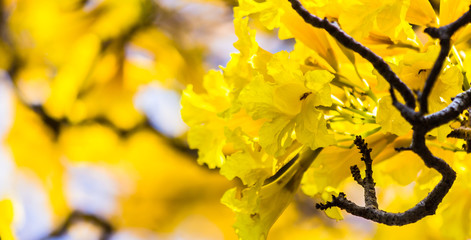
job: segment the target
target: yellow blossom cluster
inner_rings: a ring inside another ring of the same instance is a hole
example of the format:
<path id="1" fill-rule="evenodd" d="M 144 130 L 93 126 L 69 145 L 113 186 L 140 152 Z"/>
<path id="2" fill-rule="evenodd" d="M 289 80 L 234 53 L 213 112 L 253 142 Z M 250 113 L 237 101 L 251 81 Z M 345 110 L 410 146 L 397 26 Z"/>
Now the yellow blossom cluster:
<path id="1" fill-rule="evenodd" d="M 408 210 L 408 201 L 412 206 L 429 192 L 437 182 L 439 175 L 425 167 L 419 157 L 409 152 L 396 152 L 394 148 L 409 146 L 411 139 L 411 126 L 392 105 L 388 84 L 365 59 L 339 43 L 325 31 L 308 25 L 291 7 L 290 2 L 283 0 L 239 0 L 239 5 L 234 8 L 234 26 L 238 40 L 234 45 L 239 53 L 233 53 L 226 66 L 209 72 L 204 79 L 204 92 L 195 92 L 190 84 L 183 93 L 182 116 L 190 127 L 188 137 L 190 147 L 198 149 L 200 163 L 219 170 L 227 179 L 240 179 L 240 186 L 227 191 L 221 201 L 238 214 L 234 228 L 241 239 L 267 238 L 269 229 L 293 198 L 299 185 L 306 195 L 327 202 L 351 181 L 349 167 L 360 163 L 361 156 L 350 144 L 355 134 L 365 137 L 371 148 L 376 178 L 380 189 L 379 201 L 394 212 Z M 421 90 L 439 52 L 439 42 L 422 34 L 423 28 L 443 26 L 455 20 L 468 10 L 469 1 L 441 0 L 436 12 L 428 0 L 375 1 L 369 0 L 347 1 L 342 0 L 326 1 L 303 0 L 302 3 L 310 13 L 335 23 L 345 32 L 383 58 L 404 83 L 414 91 Z M 468 176 L 469 158 L 461 147 L 464 141 L 446 138 L 453 128 L 465 122 L 464 115 L 452 123 L 444 125 L 430 132 L 428 142 L 432 151 L 463 172 L 435 216 L 426 219 L 415 227 L 405 227 L 403 232 L 421 231 L 422 227 L 438 228 L 441 236 L 462 239 L 471 236 L 469 222 L 470 214 L 466 211 L 459 212 L 460 207 L 452 211 L 452 198 L 456 197 L 463 206 L 470 203 L 469 199 L 457 196 L 469 194 L 468 182 L 462 180 Z M 466 26 L 453 36 L 452 49 L 429 98 L 430 112 L 436 112 L 447 106 L 457 94 L 469 88 L 469 47 L 470 26 Z M 256 39 L 257 31 L 278 30 L 279 39 L 295 39 L 294 49 L 270 53 Z M 412 188 L 407 201 L 389 195 L 390 188 L 405 193 Z M 386 238 L 389 228 L 379 226 L 376 235 L 378 239 Z M 331 209 L 326 212 L 328 216 L 338 219 L 344 218 L 338 209 Z M 463 225 L 448 224 L 455 216 Z M 405 190 L 394 186 L 407 186 Z"/>

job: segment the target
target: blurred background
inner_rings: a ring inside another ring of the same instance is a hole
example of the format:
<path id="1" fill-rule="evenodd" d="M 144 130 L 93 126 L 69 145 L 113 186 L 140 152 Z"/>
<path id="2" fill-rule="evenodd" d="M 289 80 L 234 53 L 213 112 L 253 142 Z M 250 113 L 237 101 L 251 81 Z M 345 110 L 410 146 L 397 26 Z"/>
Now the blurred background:
<path id="1" fill-rule="evenodd" d="M 205 72 L 226 65 L 235 49 L 232 44 L 237 41 L 232 22 L 232 9 L 238 2 L 234 0 L 0 0 L 0 236 L 2 240 L 18 239 L 23 240 L 82 240 L 105 239 L 119 240 L 178 239 L 238 239 L 232 227 L 236 218 L 231 210 L 220 203 L 223 193 L 237 183 L 221 176 L 218 171 L 196 164 L 197 152 L 188 148 L 186 141 L 187 128 L 180 118 L 180 98 L 182 90 L 190 83 L 197 94 L 203 91 L 202 83 Z M 389 239 L 393 235 L 408 239 L 440 239 L 438 226 L 441 218 L 433 218 L 400 228 L 378 225 L 347 214 L 345 220 L 337 222 L 314 208 L 314 200 L 299 193 L 270 231 L 268 239 Z M 293 41 L 277 41 L 277 33 L 258 28 L 255 22 L 252 27 L 257 29 L 257 41 L 263 49 L 273 53 L 293 49 Z M 411 188 L 383 191 L 390 199 L 403 198 L 405 203 L 410 204 Z M 364 194 L 358 185 L 346 185 L 346 191 L 354 201 L 361 202 Z M 451 217 L 459 213 L 447 211 Z M 469 225 L 468 217 L 461 223 Z M 431 1 L 436 8 L 438 1 Z M 408 209 L 401 205 L 399 209 Z"/>
<path id="2" fill-rule="evenodd" d="M 211 170 L 196 163 L 197 152 L 189 149 L 185 140 L 186 126 L 180 118 L 180 94 L 187 84 L 193 84 L 195 91 L 202 91 L 202 81 L 205 71 L 225 65 L 234 49 L 232 45 L 236 40 L 232 24 L 232 9 L 237 2 L 229 0 L 1 0 L 0 4 L 0 136 L 2 140 L 0 148 L 0 235 L 2 239 L 120 239 L 237 239 L 232 227 L 234 214 L 219 202 L 222 194 L 234 184 L 219 175 L 217 170 Z M 276 40 L 276 33 L 262 32 L 256 36 L 266 49 L 273 52 L 292 48 L 292 42 Z M 288 210 L 286 224 L 291 224 L 298 211 L 295 206 Z M 280 221 L 278 229 L 283 229 L 284 221 Z"/>

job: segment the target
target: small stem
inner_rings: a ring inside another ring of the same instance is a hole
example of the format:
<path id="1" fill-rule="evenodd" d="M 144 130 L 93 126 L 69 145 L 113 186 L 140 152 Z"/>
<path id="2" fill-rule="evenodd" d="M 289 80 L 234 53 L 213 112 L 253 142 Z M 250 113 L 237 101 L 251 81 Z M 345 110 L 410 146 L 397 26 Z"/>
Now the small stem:
<path id="1" fill-rule="evenodd" d="M 361 160 L 365 163 L 366 168 L 365 173 L 365 177 L 360 185 L 364 188 L 365 203 L 365 207 L 370 208 L 368 207 L 378 208 L 378 206 L 375 189 L 375 183 L 373 179 L 372 163 L 372 159 L 370 154 L 372 150 L 371 148 L 368 148 L 367 143 L 363 140 L 361 136 L 357 136 L 354 143 L 358 148 L 362 154 Z"/>

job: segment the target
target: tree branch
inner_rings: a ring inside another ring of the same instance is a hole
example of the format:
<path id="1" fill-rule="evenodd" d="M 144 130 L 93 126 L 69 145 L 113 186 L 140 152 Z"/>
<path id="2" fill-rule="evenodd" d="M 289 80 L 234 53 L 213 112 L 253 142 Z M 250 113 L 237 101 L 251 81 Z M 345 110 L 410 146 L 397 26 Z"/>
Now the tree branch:
<path id="1" fill-rule="evenodd" d="M 451 46 L 451 37 L 456 31 L 470 22 L 471 22 L 471 13 L 469 10 L 457 20 L 447 25 L 437 28 L 427 28 L 423 31 L 431 36 L 431 37 L 440 39 L 440 45 L 441 49 L 439 54 L 429 75 L 426 80 L 423 90 L 421 94 L 419 94 L 420 110 L 421 113 L 424 114 L 428 113 L 428 97 L 432 90 L 433 86 L 441 72 L 444 62 L 450 50 Z"/>
<path id="2" fill-rule="evenodd" d="M 370 147 L 369 149 L 366 142 L 360 137 L 362 136 L 357 136 L 354 143 L 358 148 L 362 154 L 361 160 L 365 163 L 366 167 L 365 174 L 365 178 L 363 179 L 363 183 L 365 202 L 365 207 L 369 207 L 378 208 L 378 206 L 375 189 L 375 183 L 373 179 L 372 163 L 372 159 L 370 154 L 372 150 Z"/>
<path id="3" fill-rule="evenodd" d="M 428 115 L 424 117 L 424 122 L 428 129 L 429 130 L 437 127 L 447 123 L 458 117 L 458 115 L 471 106 L 471 89 L 470 89 L 457 95 L 447 107 L 437 112 Z"/>
<path id="4" fill-rule="evenodd" d="M 341 192 L 337 197 L 333 195 L 331 201 L 324 204 L 320 203 L 316 204 L 316 208 L 323 210 L 333 207 L 339 207 L 354 215 L 380 223 L 388 225 L 396 225 L 400 226 L 416 222 L 421 219 L 429 215 L 433 215 L 443 198 L 448 192 L 452 185 L 456 177 L 455 172 L 442 160 L 432 155 L 426 146 L 423 154 L 428 156 L 419 155 L 424 159 L 435 158 L 434 166 L 428 166 L 442 170 L 440 172 L 444 177 L 426 197 L 412 208 L 404 212 L 398 213 L 394 213 L 388 212 L 378 209 L 378 205 L 376 199 L 376 195 L 374 187 L 375 184 L 373 180 L 371 166 L 372 162 L 369 154 L 371 151 L 364 142 L 358 135 L 354 143 L 360 148 L 363 156 L 362 159 L 366 165 L 366 176 L 359 184 L 364 187 L 365 195 L 365 206 L 360 206 L 347 199 L 345 193 Z M 352 174 L 358 183 L 358 176 Z M 358 169 L 356 165 L 351 167 Z"/>
<path id="5" fill-rule="evenodd" d="M 340 193 L 338 197 L 333 196 L 333 200 L 324 204 L 316 204 L 317 208 L 324 210 L 331 207 L 338 207 L 352 214 L 380 223 L 391 225 L 403 225 L 415 222 L 429 215 L 433 215 L 444 197 L 452 186 L 456 178 L 456 172 L 443 160 L 433 155 L 425 144 L 425 135 L 433 129 L 447 123 L 455 118 L 467 108 L 471 106 L 471 90 L 458 94 L 447 107 L 438 112 L 426 116 L 428 103 L 428 97 L 433 88 L 434 84 L 440 73 L 451 46 L 451 36 L 459 29 L 471 21 L 471 15 L 470 10 L 454 22 L 439 28 L 428 28 L 424 31 L 431 36 L 440 39 L 441 51 L 424 86 L 423 92 L 418 94 L 420 106 L 420 112 L 415 112 L 415 99 L 411 91 L 386 64 L 383 59 L 345 33 L 336 25 L 325 19 L 323 20 L 311 14 L 300 4 L 299 0 L 289 0 L 292 6 L 305 21 L 315 27 L 324 29 L 332 36 L 346 47 L 356 52 L 372 63 L 374 67 L 390 84 L 390 92 L 393 105 L 412 126 L 413 134 L 411 145 L 397 150 L 411 150 L 419 156 L 427 167 L 437 170 L 442 176 L 441 180 L 427 196 L 413 207 L 402 213 L 392 213 L 377 209 L 376 197 L 374 189 L 369 151 L 370 151 L 361 139 L 357 138 L 354 142 L 362 152 L 362 159 L 366 165 L 366 176 L 363 180 L 357 166 L 351 166 L 352 177 L 365 189 L 365 207 L 359 206 L 347 199 L 345 193 Z M 396 97 L 394 89 L 398 91 L 406 101 L 406 105 L 399 102 Z"/>
<path id="6" fill-rule="evenodd" d="M 335 24 L 331 23 L 326 19 L 322 19 L 309 13 L 301 4 L 298 0 L 289 0 L 291 3 L 294 10 L 303 18 L 305 22 L 317 28 L 320 28 L 325 30 L 341 44 L 357 53 L 370 62 L 381 75 L 387 81 L 396 89 L 398 90 L 405 100 L 407 107 L 415 110 L 415 98 L 411 89 L 403 82 L 399 78 L 392 70 L 388 64 L 379 56 L 347 34 Z"/>

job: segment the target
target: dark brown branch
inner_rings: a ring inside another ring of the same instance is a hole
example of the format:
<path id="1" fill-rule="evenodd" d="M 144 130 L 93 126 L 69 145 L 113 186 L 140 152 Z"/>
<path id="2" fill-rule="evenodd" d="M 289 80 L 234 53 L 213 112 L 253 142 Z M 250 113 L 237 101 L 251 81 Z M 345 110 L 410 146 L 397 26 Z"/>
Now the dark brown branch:
<path id="1" fill-rule="evenodd" d="M 465 140 L 466 142 L 467 143 L 463 144 L 463 148 L 467 153 L 471 153 L 471 119 L 469 115 L 470 111 L 471 113 L 471 108 L 467 108 L 467 119 L 461 122 L 461 126 L 458 128 L 452 130 L 447 136 L 447 138 L 456 138 Z"/>
<path id="2" fill-rule="evenodd" d="M 98 216 L 77 211 L 73 211 L 67 218 L 62 225 L 52 232 L 46 237 L 42 238 L 42 240 L 46 240 L 51 238 L 65 235 L 72 225 L 80 221 L 88 222 L 93 224 L 97 226 L 102 230 L 100 240 L 106 240 L 110 239 L 111 235 L 113 234 L 114 230 L 112 226 L 109 222 L 102 218 Z"/>
<path id="3" fill-rule="evenodd" d="M 441 72 L 443 64 L 447 57 L 451 47 L 451 37 L 456 31 L 470 22 L 471 22 L 471 13 L 469 10 L 457 20 L 447 25 L 437 28 L 428 28 L 423 31 L 431 36 L 431 37 L 440 39 L 440 44 L 441 50 L 427 79 L 422 92 L 419 96 L 420 108 L 420 112 L 424 114 L 428 113 L 428 97 L 432 90 L 433 86 Z"/>
<path id="4" fill-rule="evenodd" d="M 350 167 L 351 173 L 354 179 L 359 185 L 364 186 L 363 178 L 361 176 L 360 170 L 357 165 L 354 165 Z"/>
<path id="5" fill-rule="evenodd" d="M 347 34 L 335 24 L 331 23 L 326 19 L 322 19 L 309 13 L 301 4 L 298 0 L 289 0 L 291 3 L 294 10 L 303 18 L 305 22 L 317 28 L 320 28 L 325 30 L 341 44 L 357 53 L 364 58 L 369 61 L 385 80 L 389 82 L 394 88 L 398 90 L 405 100 L 407 107 L 415 110 L 415 98 L 411 89 L 403 82 L 399 78 L 392 70 L 388 64 L 379 56 Z"/>
<path id="6" fill-rule="evenodd" d="M 372 163 L 372 159 L 370 154 L 372 150 L 371 148 L 368 148 L 367 144 L 360 136 L 356 136 L 354 143 L 358 148 L 362 154 L 361 160 L 365 163 L 366 168 L 365 173 L 365 177 L 362 182 L 362 186 L 364 189 L 365 207 L 370 207 L 377 208 L 378 206 L 375 189 L 375 183 L 373 178 Z"/>
<path id="7" fill-rule="evenodd" d="M 466 127 L 461 127 L 459 128 L 453 129 L 447 136 L 447 138 L 455 138 L 467 140 L 471 137 L 471 129 Z"/>
<path id="8" fill-rule="evenodd" d="M 421 219 L 429 215 L 433 215 L 443 198 L 448 192 L 452 185 L 456 177 L 455 172 L 442 160 L 432 155 L 425 145 L 415 147 L 421 150 L 419 155 L 424 159 L 432 159 L 435 161 L 429 161 L 432 165 L 430 167 L 441 170 L 439 172 L 443 175 L 443 179 L 439 182 L 429 195 L 411 209 L 401 213 L 393 213 L 384 211 L 377 208 L 376 195 L 374 191 L 374 185 L 371 168 L 371 158 L 364 153 L 368 154 L 372 150 L 368 148 L 362 139 L 357 137 L 355 144 L 365 150 L 361 150 L 363 155 L 362 159 L 365 163 L 367 167 L 367 177 L 362 180 L 354 176 L 355 180 L 361 184 L 365 189 L 365 207 L 359 206 L 347 199 L 345 193 L 341 192 L 338 197 L 332 195 L 332 201 L 329 202 L 316 204 L 316 208 L 323 210 L 333 207 L 339 207 L 354 215 L 368 219 L 380 223 L 388 225 L 404 225 L 416 222 Z M 370 186 L 367 186 L 367 181 L 370 181 Z M 351 168 L 359 169 L 355 166 Z M 372 186 L 372 191 L 368 188 Z M 425 139 L 419 142 L 425 142 Z M 368 180 L 368 175 L 370 175 L 370 179 Z M 364 158 L 370 160 L 365 161 Z"/>
<path id="9" fill-rule="evenodd" d="M 396 107 L 404 118 L 405 119 L 410 123 L 413 125 L 416 124 L 423 122 L 423 116 L 418 113 L 414 111 L 414 109 L 408 107 L 398 101 L 395 95 L 395 91 L 391 86 L 390 88 L 390 93 L 392 101 L 392 105 Z"/>
<path id="10" fill-rule="evenodd" d="M 444 62 L 447 57 L 451 47 L 449 38 L 445 38 L 440 40 L 440 44 L 441 48 L 440 52 L 432 68 L 430 73 L 427 78 L 424 88 L 422 92 L 418 94 L 418 97 L 420 105 L 420 113 L 424 114 L 428 113 L 428 97 L 431 91 L 433 86 L 441 72 Z"/>
<path id="11" fill-rule="evenodd" d="M 380 223 L 392 226 L 400 226 L 405 225 L 416 222 L 420 220 L 426 216 L 435 214 L 435 211 L 438 205 L 434 202 L 432 198 L 426 198 L 422 201 L 412 208 L 404 212 L 400 213 L 392 213 L 377 209 L 378 208 L 365 207 L 361 207 L 350 201 L 346 197 L 344 193 L 340 193 L 338 197 L 332 196 L 333 200 L 324 204 L 317 204 L 316 207 L 323 210 L 333 207 L 338 207 L 345 210 L 351 214 Z M 434 190 L 441 191 L 436 188 L 442 186 L 442 182 L 440 182 Z M 432 193 L 428 194 L 431 195 Z"/>
<path id="12" fill-rule="evenodd" d="M 365 188 L 365 207 L 359 206 L 346 199 L 345 193 L 340 193 L 338 197 L 333 196 L 333 200 L 324 204 L 317 204 L 316 208 L 325 209 L 336 206 L 352 214 L 380 223 L 391 225 L 403 225 L 415 222 L 429 215 L 433 215 L 444 197 L 452 186 L 456 178 L 456 172 L 443 160 L 433 155 L 425 144 L 425 136 L 429 131 L 454 119 L 467 108 L 471 106 L 471 90 L 458 94 L 447 107 L 440 111 L 426 116 L 428 101 L 428 97 L 441 70 L 450 48 L 450 38 L 458 29 L 471 21 L 471 15 L 469 11 L 453 23 L 439 28 L 429 28 L 425 31 L 431 36 L 440 39 L 441 51 L 424 86 L 424 91 L 419 94 L 420 112 L 415 112 L 415 99 L 410 90 L 397 76 L 381 58 L 346 34 L 336 25 L 312 15 L 302 6 L 298 0 L 290 0 L 292 6 L 305 21 L 315 27 L 324 29 L 346 47 L 353 50 L 372 63 L 375 68 L 391 85 L 390 90 L 393 105 L 399 110 L 401 114 L 413 127 L 413 135 L 411 145 L 397 150 L 410 150 L 420 156 L 426 166 L 435 169 L 442 175 L 442 179 L 424 199 L 413 207 L 402 213 L 390 213 L 378 209 L 372 204 L 377 200 L 367 200 L 367 196 L 375 195 L 367 189 L 374 190 L 374 182 L 372 177 L 371 164 L 365 154 L 369 153 L 368 148 L 360 141 L 356 144 L 362 149 L 363 159 L 367 167 L 366 177 L 362 180 L 358 167 L 352 166 L 351 171 L 355 180 Z M 396 97 L 394 90 L 398 91 L 405 99 L 406 105 L 399 102 Z"/>
<path id="13" fill-rule="evenodd" d="M 458 117 L 458 115 L 471 106 L 471 89 L 470 89 L 457 95 L 447 107 L 437 112 L 428 115 L 424 117 L 424 122 L 428 129 L 429 130 L 447 123 Z"/>

